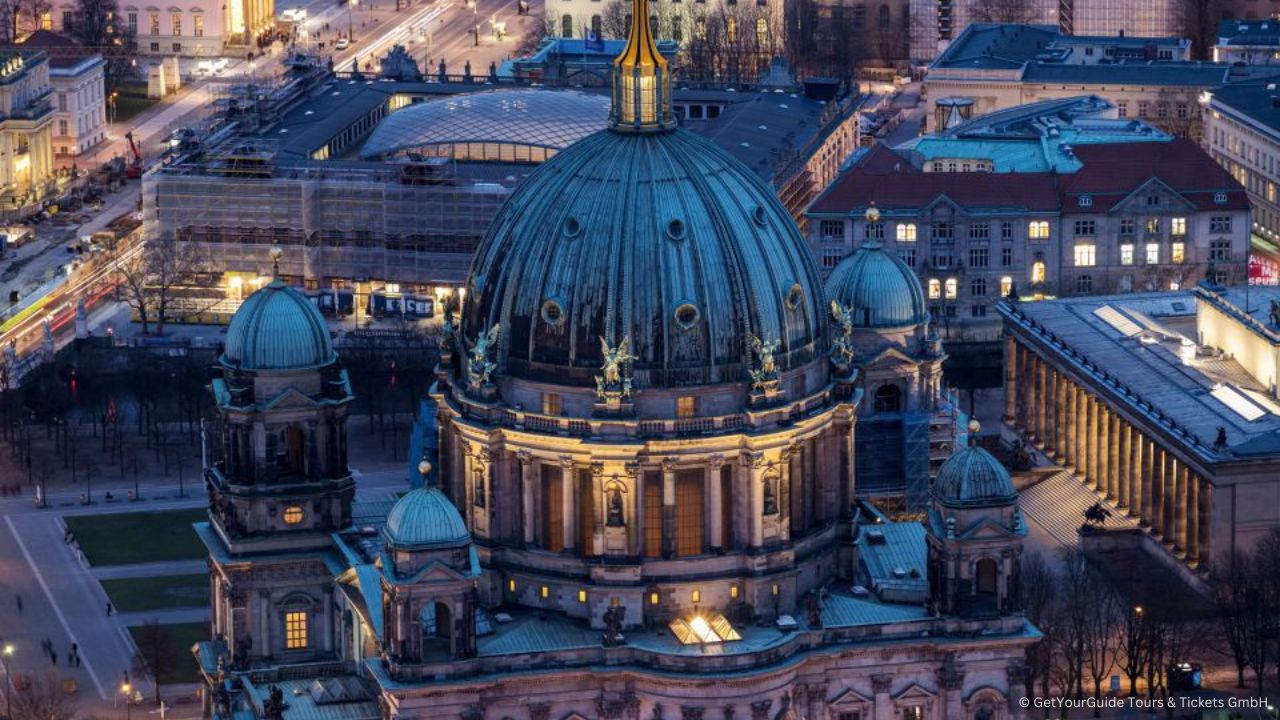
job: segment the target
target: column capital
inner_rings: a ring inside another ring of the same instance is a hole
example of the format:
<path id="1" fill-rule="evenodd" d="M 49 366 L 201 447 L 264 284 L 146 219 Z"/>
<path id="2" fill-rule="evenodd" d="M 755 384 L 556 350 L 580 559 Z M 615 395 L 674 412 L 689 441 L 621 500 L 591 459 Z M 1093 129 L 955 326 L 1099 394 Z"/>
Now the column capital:
<path id="1" fill-rule="evenodd" d="M 570 455 L 560 455 L 557 459 L 559 465 L 566 470 L 570 470 L 574 468 L 575 464 L 574 458 Z"/>
<path id="2" fill-rule="evenodd" d="M 663 473 L 671 473 L 675 472 L 675 467 L 678 461 L 678 458 L 673 456 L 668 456 L 661 459 L 661 465 Z"/>
<path id="3" fill-rule="evenodd" d="M 872 689 L 874 694 L 886 694 L 891 691 L 893 679 L 893 675 L 882 674 L 871 676 Z"/>
<path id="4" fill-rule="evenodd" d="M 521 449 L 516 452 L 516 457 L 518 461 L 522 466 L 526 466 L 530 464 L 534 461 L 534 456 L 528 449 Z"/>
<path id="5" fill-rule="evenodd" d="M 597 479 L 603 476 L 604 472 L 604 462 L 596 461 L 590 464 L 590 471 L 593 478 Z"/>
<path id="6" fill-rule="evenodd" d="M 627 475 L 638 479 L 644 469 L 641 463 L 637 461 L 632 461 L 624 464 L 624 470 Z"/>
<path id="7" fill-rule="evenodd" d="M 725 456 L 721 454 L 715 454 L 706 458 L 706 463 L 712 467 L 718 467 L 723 465 L 725 461 Z"/>
<path id="8" fill-rule="evenodd" d="M 753 469 L 761 469 L 767 465 L 764 452 L 759 451 L 743 451 L 740 456 L 740 463 Z"/>

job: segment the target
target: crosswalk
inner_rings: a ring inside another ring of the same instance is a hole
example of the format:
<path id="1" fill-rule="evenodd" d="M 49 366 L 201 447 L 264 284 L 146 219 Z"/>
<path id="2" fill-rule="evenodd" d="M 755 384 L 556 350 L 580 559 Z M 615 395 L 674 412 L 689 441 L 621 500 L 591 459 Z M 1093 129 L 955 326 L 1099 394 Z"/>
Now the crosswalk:
<path id="1" fill-rule="evenodd" d="M 1084 522 L 1084 511 L 1101 500 L 1098 496 L 1067 471 L 1063 470 L 1050 475 L 1019 493 L 1021 508 L 1028 518 L 1038 525 L 1063 546 L 1072 547 L 1076 545 L 1078 529 Z M 1103 526 L 1107 529 L 1138 528 L 1137 520 L 1129 517 L 1109 502 L 1102 500 L 1103 505 L 1114 513 Z"/>

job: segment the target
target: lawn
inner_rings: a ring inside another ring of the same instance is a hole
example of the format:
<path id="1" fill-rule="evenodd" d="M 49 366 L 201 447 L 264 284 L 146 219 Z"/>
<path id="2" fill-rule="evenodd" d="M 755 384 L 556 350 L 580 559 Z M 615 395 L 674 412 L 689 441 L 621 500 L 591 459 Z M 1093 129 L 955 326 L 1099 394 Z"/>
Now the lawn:
<path id="1" fill-rule="evenodd" d="M 121 83 L 116 90 L 118 93 L 115 104 L 114 118 L 117 123 L 127 122 L 160 101 L 147 97 L 147 83 Z"/>
<path id="2" fill-rule="evenodd" d="M 207 607 L 209 603 L 209 578 L 207 574 L 193 574 L 167 576 L 103 580 L 101 584 L 111 600 L 116 610 L 122 612 L 137 612 L 172 608 Z"/>
<path id="3" fill-rule="evenodd" d="M 210 631 L 208 623 L 185 623 L 181 624 L 160 625 L 164 640 L 168 646 L 165 655 L 175 660 L 160 671 L 159 685 L 197 682 L 199 678 L 199 670 L 190 648 L 197 642 L 210 639 Z M 133 626 L 128 629 L 136 642 L 145 645 L 145 634 L 148 629 L 144 626 Z"/>
<path id="4" fill-rule="evenodd" d="M 184 509 L 158 512 L 138 512 L 97 515 L 65 516 L 64 521 L 75 536 L 90 563 L 96 566 L 199 559 L 206 557 L 206 550 L 192 528 L 191 524 L 208 519 L 205 509 Z"/>

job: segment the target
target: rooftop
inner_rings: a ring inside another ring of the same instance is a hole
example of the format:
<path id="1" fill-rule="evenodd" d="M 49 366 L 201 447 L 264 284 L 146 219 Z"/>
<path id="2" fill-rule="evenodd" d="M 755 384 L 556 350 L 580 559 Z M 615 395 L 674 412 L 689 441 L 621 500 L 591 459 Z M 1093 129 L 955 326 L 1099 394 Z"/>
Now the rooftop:
<path id="1" fill-rule="evenodd" d="M 1218 44 L 1228 46 L 1275 46 L 1280 45 L 1280 20 L 1273 19 L 1253 20 L 1241 20 L 1225 19 L 1220 21 L 1218 32 Z"/>
<path id="2" fill-rule="evenodd" d="M 1280 431 L 1280 404 L 1265 399 L 1268 391 L 1231 356 L 1198 353 L 1196 343 L 1196 298 L 1192 289 L 1180 291 L 1076 298 L 998 306 L 1007 323 L 1015 324 L 1055 345 L 1062 360 L 1111 387 L 1135 413 L 1148 416 L 1212 462 L 1230 459 L 1211 452 L 1218 426 L 1226 429 L 1228 446 L 1234 450 L 1247 443 L 1256 448 L 1259 442 L 1274 441 Z M 1256 316 L 1273 299 L 1280 300 L 1280 288 L 1251 287 L 1250 307 Z M 1241 395 L 1263 412 L 1250 412 L 1251 420 L 1227 403 L 1240 406 L 1234 398 Z M 1226 296 L 1243 302 L 1244 289 L 1226 291 Z M 1275 454 L 1280 455 L 1280 442 L 1275 443 Z M 1220 387 L 1235 388 L 1225 394 Z"/>
<path id="3" fill-rule="evenodd" d="M 1040 83 L 1066 83 L 1190 87 L 1209 87 L 1229 82 L 1230 64 L 1193 61 L 1159 61 L 1121 62 L 1102 64 L 1074 64 L 1036 61 L 1028 64 L 1022 75 L 1023 82 Z"/>
<path id="4" fill-rule="evenodd" d="M 1112 67 L 1114 58 L 1141 59 L 1158 57 L 1157 50 L 1171 51 L 1174 59 L 1184 57 L 1189 45 L 1187 40 L 1175 37 L 1097 36 L 1075 36 L 1061 35 L 1056 26 L 991 23 L 972 23 L 931 63 L 930 70 L 970 69 L 989 70 L 1018 70 L 1026 64 L 1038 61 L 1059 66 L 1076 68 L 1093 66 Z M 1105 46 L 1108 51 L 1098 60 L 1075 62 L 1073 55 L 1078 46 Z M 1162 62 L 1176 62 L 1172 59 Z"/>
<path id="5" fill-rule="evenodd" d="M 1223 111 L 1238 115 L 1280 134 L 1280 89 L 1280 77 L 1256 79 L 1222 86 L 1212 90 L 1211 107 L 1216 110 Z M 1274 24 L 1280 25 L 1280 20 Z"/>
<path id="6" fill-rule="evenodd" d="M 870 587 L 881 599 L 901 601 L 909 597 L 923 603 L 927 595 L 927 573 L 926 530 L 923 524 L 916 522 L 885 522 L 862 526 L 858 537 L 859 561 Z"/>

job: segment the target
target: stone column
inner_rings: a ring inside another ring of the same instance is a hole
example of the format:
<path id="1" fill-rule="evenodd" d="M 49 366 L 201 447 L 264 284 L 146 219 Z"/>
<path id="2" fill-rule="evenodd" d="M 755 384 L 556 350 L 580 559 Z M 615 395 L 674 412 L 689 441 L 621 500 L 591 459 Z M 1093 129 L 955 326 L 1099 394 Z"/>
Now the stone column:
<path id="1" fill-rule="evenodd" d="M 1016 348 L 1016 359 L 1018 382 L 1016 386 L 1016 396 L 1017 406 L 1015 410 L 1015 424 L 1021 436 L 1025 437 L 1030 434 L 1030 415 L 1028 411 L 1033 383 L 1029 370 L 1028 353 L 1025 347 L 1019 344 Z"/>
<path id="2" fill-rule="evenodd" d="M 576 526 L 577 522 L 576 513 L 576 474 L 574 462 L 571 456 L 560 456 L 561 476 L 561 496 L 563 547 L 565 551 L 573 551 L 576 547 Z"/>
<path id="3" fill-rule="evenodd" d="M 1086 459 L 1084 475 L 1089 486 L 1097 487 L 1098 469 L 1099 427 L 1098 403 L 1091 395 L 1087 395 L 1086 404 L 1087 429 L 1086 434 Z"/>
<path id="4" fill-rule="evenodd" d="M 1144 435 L 1141 440 L 1142 451 L 1141 468 L 1142 485 L 1141 490 L 1141 501 L 1139 511 L 1140 524 L 1150 527 L 1153 526 L 1155 514 L 1156 488 L 1158 477 L 1159 466 L 1156 459 L 1156 445 Z"/>
<path id="5" fill-rule="evenodd" d="M 1045 448 L 1046 412 L 1046 368 L 1044 362 L 1036 355 L 1032 355 L 1035 369 L 1035 392 L 1034 402 L 1035 422 L 1034 431 L 1036 444 L 1041 448 Z"/>
<path id="6" fill-rule="evenodd" d="M 874 720 L 893 720 L 893 707 L 891 693 L 893 675 L 873 675 L 871 679 L 874 698 Z"/>
<path id="7" fill-rule="evenodd" d="M 1152 490 L 1150 520 L 1153 534 L 1162 538 L 1165 532 L 1164 517 L 1164 483 L 1166 456 L 1163 448 L 1152 442 L 1152 451 L 1153 457 L 1150 477 Z"/>
<path id="8" fill-rule="evenodd" d="M 1128 423 L 1121 418 L 1118 423 L 1118 432 L 1116 472 L 1117 506 L 1121 509 L 1127 508 L 1129 497 L 1129 466 L 1131 457 L 1130 444 L 1130 429 Z"/>
<path id="9" fill-rule="evenodd" d="M 1098 470 L 1096 479 L 1094 483 L 1094 488 L 1105 497 L 1107 495 L 1110 475 L 1110 436 L 1109 431 L 1112 414 L 1109 408 L 1099 400 L 1097 403 L 1098 407 Z"/>
<path id="10" fill-rule="evenodd" d="M 535 480 L 532 474 L 532 454 L 527 450 L 521 449 L 515 454 L 519 464 L 519 480 L 521 491 L 523 516 L 519 522 L 522 529 L 522 537 L 525 547 L 532 546 L 535 542 L 534 530 L 536 526 L 535 517 L 534 488 Z"/>
<path id="11" fill-rule="evenodd" d="M 1188 473 L 1187 482 L 1187 495 L 1185 503 L 1186 525 L 1186 560 L 1191 567 L 1197 567 L 1199 560 L 1199 488 L 1201 482 L 1199 476 L 1194 473 Z"/>
<path id="12" fill-rule="evenodd" d="M 706 524 L 709 536 L 707 545 L 713 553 L 723 549 L 723 505 L 724 500 L 722 496 L 721 470 L 724 460 L 723 456 L 714 455 L 709 458 L 706 470 L 705 486 L 706 497 L 710 500 L 707 504 L 707 511 L 710 516 Z"/>
<path id="13" fill-rule="evenodd" d="M 590 468 L 591 473 L 592 515 L 590 533 L 588 541 L 590 547 L 582 548 L 583 554 L 602 556 L 607 552 L 604 535 L 605 519 L 607 502 L 604 492 L 604 464 L 600 462 L 592 462 Z"/>
<path id="14" fill-rule="evenodd" d="M 1167 545 L 1172 547 L 1176 541 L 1176 530 L 1174 516 L 1174 510 L 1176 490 L 1175 476 L 1177 471 L 1177 465 L 1181 464 L 1172 454 L 1165 450 L 1162 479 L 1162 528 L 1163 542 Z"/>
<path id="15" fill-rule="evenodd" d="M 1142 498 L 1142 488 L 1144 481 L 1142 472 L 1143 442 L 1142 436 L 1136 428 L 1128 426 L 1129 442 L 1128 446 L 1130 454 L 1127 471 L 1128 492 L 1127 507 L 1129 517 L 1137 517 L 1141 516 Z"/>
<path id="16" fill-rule="evenodd" d="M 742 454 L 742 463 L 749 468 L 748 508 L 749 516 L 749 548 L 756 551 L 763 546 L 763 484 L 767 466 L 763 454 L 759 452 L 751 452 Z"/>
<path id="17" fill-rule="evenodd" d="M 1004 340 L 1005 392 L 1004 416 L 1003 421 L 1011 428 L 1016 429 L 1017 425 L 1016 419 L 1018 383 L 1017 362 L 1018 346 L 1012 334 L 1006 333 Z"/>
<path id="18" fill-rule="evenodd" d="M 667 457 L 662 459 L 661 464 L 663 476 L 663 501 L 662 518 L 663 522 L 662 543 L 662 554 L 664 558 L 672 558 L 675 553 L 675 537 L 676 533 L 675 520 L 675 471 L 676 457 Z"/>
<path id="19" fill-rule="evenodd" d="M 944 666 L 937 671 L 937 680 L 940 688 L 943 692 L 942 704 L 947 718 L 963 718 L 964 714 L 962 690 L 964 681 L 964 672 L 955 667 L 955 659 L 950 657 L 944 660 Z"/>
<path id="20" fill-rule="evenodd" d="M 1214 487 L 1208 479 L 1201 477 L 1198 489 L 1198 518 L 1197 522 L 1199 538 L 1198 546 L 1198 567 L 1202 569 L 1208 568 L 1212 565 L 1213 557 L 1213 550 L 1211 538 L 1211 522 Z"/>
<path id="21" fill-rule="evenodd" d="M 847 521 L 851 515 L 856 495 L 855 436 L 855 423 L 851 420 L 847 428 L 843 432 L 843 440 L 845 444 L 848 458 L 847 467 L 847 474 L 844 491 L 846 495 L 842 511 L 841 521 Z"/>
<path id="22" fill-rule="evenodd" d="M 642 465 L 638 462 L 630 462 L 625 465 L 626 474 L 630 478 L 631 494 L 630 510 L 631 514 L 628 525 L 628 556 L 642 557 L 644 553 L 644 477 Z"/>
<path id="23" fill-rule="evenodd" d="M 1069 382 L 1064 375 L 1055 373 L 1056 380 L 1055 407 L 1055 455 L 1060 464 L 1064 461 L 1068 452 L 1067 448 L 1068 444 L 1067 422 L 1068 410 L 1066 401 Z"/>
<path id="24" fill-rule="evenodd" d="M 1068 382 L 1066 389 L 1066 395 L 1064 406 L 1066 433 L 1064 444 L 1064 455 L 1062 463 L 1064 467 L 1074 468 L 1078 460 L 1078 455 L 1077 451 L 1078 443 L 1077 414 L 1076 404 L 1078 396 L 1078 388 L 1074 383 Z"/>
<path id="25" fill-rule="evenodd" d="M 1107 472 L 1105 478 L 1107 490 L 1107 498 L 1112 501 L 1117 501 L 1119 497 L 1119 490 L 1120 468 L 1119 461 L 1121 448 L 1120 443 L 1120 417 L 1114 412 L 1109 412 L 1110 423 L 1108 429 L 1108 451 Z"/>
<path id="26" fill-rule="evenodd" d="M 1185 553 L 1188 545 L 1187 538 L 1187 488 L 1189 471 L 1187 465 L 1179 459 L 1174 479 L 1173 518 L 1175 548 L 1178 552 Z"/>
<path id="27" fill-rule="evenodd" d="M 1044 396 L 1042 400 L 1045 406 L 1044 435 L 1042 439 L 1042 445 L 1046 457 L 1053 458 L 1056 452 L 1055 439 L 1056 435 L 1055 418 L 1056 408 L 1054 402 L 1056 395 L 1056 374 L 1052 368 L 1042 362 L 1045 368 Z"/>

